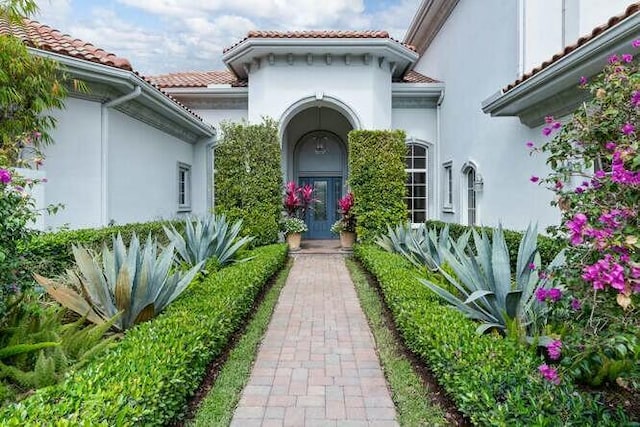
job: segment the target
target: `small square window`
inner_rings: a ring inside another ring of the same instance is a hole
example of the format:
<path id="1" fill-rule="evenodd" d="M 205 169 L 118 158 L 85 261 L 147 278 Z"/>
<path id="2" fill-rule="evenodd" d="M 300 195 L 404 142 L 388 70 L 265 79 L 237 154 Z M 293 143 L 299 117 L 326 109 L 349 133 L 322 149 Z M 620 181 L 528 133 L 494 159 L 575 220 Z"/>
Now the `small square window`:
<path id="1" fill-rule="evenodd" d="M 178 163 L 177 192 L 178 212 L 184 212 L 191 211 L 191 166 L 183 163 Z"/>
<path id="2" fill-rule="evenodd" d="M 453 176 L 452 161 L 447 162 L 443 163 L 443 212 L 453 212 Z"/>

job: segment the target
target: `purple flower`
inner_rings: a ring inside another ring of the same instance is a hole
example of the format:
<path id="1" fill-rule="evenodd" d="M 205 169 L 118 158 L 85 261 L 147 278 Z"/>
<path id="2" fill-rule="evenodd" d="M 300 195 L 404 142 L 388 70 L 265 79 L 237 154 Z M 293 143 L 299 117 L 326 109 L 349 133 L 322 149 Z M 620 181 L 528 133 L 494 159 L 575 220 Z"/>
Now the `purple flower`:
<path id="1" fill-rule="evenodd" d="M 556 302 L 560 300 L 562 296 L 562 293 L 560 289 L 556 288 L 552 288 L 548 290 L 547 296 L 552 302 Z"/>
<path id="2" fill-rule="evenodd" d="M 579 311 L 582 307 L 580 300 L 573 298 L 570 303 L 571 308 L 575 311 Z"/>
<path id="3" fill-rule="evenodd" d="M 531 176 L 530 179 L 531 182 L 534 183 L 538 182 L 540 178 L 537 176 Z"/>
<path id="4" fill-rule="evenodd" d="M 614 55 L 609 56 L 608 60 L 609 64 L 614 64 L 618 62 L 619 61 L 619 57 L 618 56 L 614 54 Z"/>
<path id="5" fill-rule="evenodd" d="M 637 39 L 632 42 L 632 47 L 636 48 L 640 48 L 640 39 Z"/>
<path id="6" fill-rule="evenodd" d="M 545 302 L 545 301 L 547 297 L 547 290 L 543 288 L 540 288 L 536 290 L 535 295 L 536 299 L 540 302 Z"/>
<path id="7" fill-rule="evenodd" d="M 4 184 L 6 184 L 10 182 L 12 178 L 11 174 L 9 170 L 3 169 L 0 168 L 0 182 Z"/>
<path id="8" fill-rule="evenodd" d="M 584 229 L 588 220 L 585 214 L 581 213 L 577 213 L 572 219 L 566 222 L 566 226 L 570 233 L 570 240 L 572 245 L 577 245 L 583 243 L 583 238 L 585 231 Z"/>
<path id="9" fill-rule="evenodd" d="M 580 86 L 584 86 L 588 83 L 588 79 L 584 76 L 581 76 L 579 80 L 579 82 Z"/>
<path id="10" fill-rule="evenodd" d="M 582 187 L 578 187 L 574 190 L 576 194 L 580 194 L 584 193 L 584 188 Z"/>
<path id="11" fill-rule="evenodd" d="M 553 340 L 546 346 L 549 357 L 552 360 L 557 360 L 559 359 L 561 355 L 562 343 L 560 340 Z"/>
<path id="12" fill-rule="evenodd" d="M 536 269 L 536 265 L 533 263 L 529 263 L 528 267 L 530 270 L 534 270 Z"/>
<path id="13" fill-rule="evenodd" d="M 531 141 L 527 141 L 525 145 L 526 145 L 526 147 L 530 149 L 534 148 L 534 143 Z"/>
<path id="14" fill-rule="evenodd" d="M 545 136 L 549 136 L 552 132 L 552 128 L 548 127 L 544 127 L 542 130 L 542 134 Z"/>
<path id="15" fill-rule="evenodd" d="M 546 116 L 544 120 L 545 120 L 545 123 L 550 124 L 554 122 L 555 120 L 553 116 Z"/>
<path id="16" fill-rule="evenodd" d="M 549 366 L 545 364 L 543 364 L 538 367 L 539 372 L 544 379 L 556 385 L 560 384 L 560 379 L 558 375 L 557 369 Z"/>
<path id="17" fill-rule="evenodd" d="M 633 92 L 631 98 L 631 103 L 633 107 L 640 107 L 640 91 L 637 90 Z"/>
<path id="18" fill-rule="evenodd" d="M 552 126 L 553 129 L 558 129 L 563 125 L 558 121 L 557 121 L 553 123 Z"/>
<path id="19" fill-rule="evenodd" d="M 563 188 L 564 184 L 560 181 L 558 181 L 560 180 L 556 181 L 555 185 L 555 189 L 557 190 L 561 190 Z"/>
<path id="20" fill-rule="evenodd" d="M 615 142 L 610 141 L 605 144 L 605 148 L 610 151 L 611 151 L 615 150 L 616 146 Z"/>
<path id="21" fill-rule="evenodd" d="M 606 175 L 606 174 L 603 169 L 602 171 L 601 169 L 595 172 L 594 177 L 595 178 L 599 180 L 604 179 Z"/>
<path id="22" fill-rule="evenodd" d="M 623 54 L 622 57 L 622 61 L 626 63 L 629 63 L 633 61 L 633 55 L 629 54 Z"/>
<path id="23" fill-rule="evenodd" d="M 629 135 L 635 132 L 635 126 L 632 124 L 628 122 L 621 127 L 622 134 L 623 132 L 625 135 Z"/>

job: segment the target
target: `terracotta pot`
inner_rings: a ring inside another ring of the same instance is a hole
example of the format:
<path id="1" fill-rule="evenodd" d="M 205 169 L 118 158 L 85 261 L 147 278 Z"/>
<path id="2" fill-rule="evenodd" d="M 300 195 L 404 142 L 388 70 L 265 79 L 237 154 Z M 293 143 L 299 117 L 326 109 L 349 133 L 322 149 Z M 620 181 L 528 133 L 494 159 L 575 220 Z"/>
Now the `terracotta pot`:
<path id="1" fill-rule="evenodd" d="M 300 248 L 301 238 L 301 233 L 289 233 L 286 237 L 286 241 L 288 245 L 289 249 L 289 251 L 298 251 L 302 248 Z"/>
<path id="2" fill-rule="evenodd" d="M 341 246 L 342 250 L 346 250 L 350 251 L 353 249 L 353 245 L 355 242 L 355 232 L 345 231 L 341 231 L 340 234 L 340 238 Z"/>

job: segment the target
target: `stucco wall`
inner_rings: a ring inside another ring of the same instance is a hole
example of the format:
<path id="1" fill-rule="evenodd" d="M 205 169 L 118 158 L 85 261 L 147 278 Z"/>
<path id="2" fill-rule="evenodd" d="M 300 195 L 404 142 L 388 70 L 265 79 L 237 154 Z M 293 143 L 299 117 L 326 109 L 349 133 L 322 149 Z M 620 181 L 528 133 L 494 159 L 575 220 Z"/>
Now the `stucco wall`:
<path id="1" fill-rule="evenodd" d="M 66 206 L 55 215 L 45 217 L 44 227 L 54 229 L 67 224 L 74 228 L 100 226 L 101 210 L 101 119 L 99 103 L 70 98 L 66 102 L 65 110 L 54 112 L 57 119 L 57 127 L 52 133 L 55 143 L 46 148 L 44 168 L 48 181 L 44 186 L 45 204 L 62 203 Z"/>
<path id="2" fill-rule="evenodd" d="M 109 199 L 108 218 L 119 224 L 131 222 L 173 218 L 177 216 L 177 162 L 183 162 L 194 167 L 194 161 L 205 161 L 201 158 L 194 160 L 194 146 L 178 139 L 114 110 L 109 111 L 109 161 L 108 165 L 109 175 L 108 193 Z M 192 213 L 199 214 L 203 212 L 193 210 Z"/>
<path id="3" fill-rule="evenodd" d="M 487 225 L 496 225 L 500 220 L 506 227 L 523 229 L 531 219 L 544 226 L 556 223 L 560 215 L 549 205 L 552 193 L 529 182 L 531 174 L 543 175 L 546 170 L 543 159 L 529 157 L 524 145 L 527 140 L 541 141 L 540 129 L 530 129 L 520 123 L 517 118 L 492 118 L 481 111 L 481 101 L 518 77 L 519 52 L 518 47 L 518 2 L 510 0 L 493 0 L 487 1 L 461 0 L 434 41 L 416 67 L 417 71 L 446 82 L 446 93 L 441 107 L 440 164 L 449 160 L 453 161 L 454 183 L 454 214 L 441 213 L 442 218 L 448 221 L 462 221 L 464 217 L 461 212 L 462 167 L 465 162 L 474 161 L 485 183 L 478 201 L 478 222 Z"/>

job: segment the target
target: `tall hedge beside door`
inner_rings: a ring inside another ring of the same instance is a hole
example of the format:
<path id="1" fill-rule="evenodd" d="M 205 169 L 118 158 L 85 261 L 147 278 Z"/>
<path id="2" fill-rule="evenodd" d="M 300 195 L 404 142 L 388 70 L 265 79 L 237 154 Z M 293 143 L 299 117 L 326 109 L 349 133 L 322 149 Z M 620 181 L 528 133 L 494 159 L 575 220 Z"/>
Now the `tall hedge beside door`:
<path id="1" fill-rule="evenodd" d="M 231 222 L 242 218 L 244 222 L 243 234 L 255 236 L 254 245 L 259 246 L 275 242 L 278 237 L 278 221 L 280 217 L 282 176 L 281 167 L 281 156 L 277 123 L 270 119 L 266 119 L 260 124 L 226 122 L 221 124 L 223 139 L 215 149 L 214 211 L 219 214 L 225 214 Z"/>
<path id="2" fill-rule="evenodd" d="M 406 155 L 405 134 L 402 130 L 384 131 L 356 130 L 349 133 L 349 184 L 355 197 L 353 211 L 357 221 L 356 231 L 359 239 L 363 241 L 371 241 L 379 234 L 387 231 L 387 224 L 393 225 L 405 222 L 408 216 L 407 209 L 404 201 L 406 178 L 404 159 Z"/>

